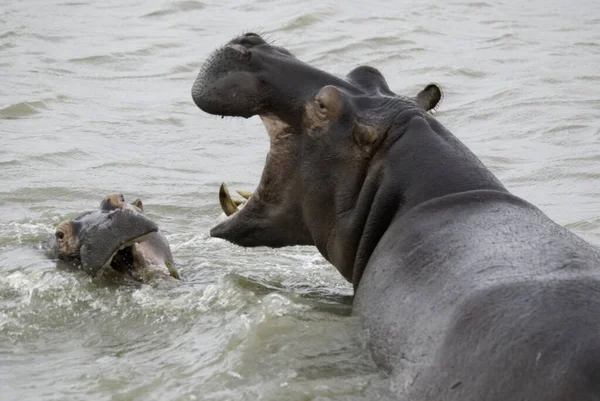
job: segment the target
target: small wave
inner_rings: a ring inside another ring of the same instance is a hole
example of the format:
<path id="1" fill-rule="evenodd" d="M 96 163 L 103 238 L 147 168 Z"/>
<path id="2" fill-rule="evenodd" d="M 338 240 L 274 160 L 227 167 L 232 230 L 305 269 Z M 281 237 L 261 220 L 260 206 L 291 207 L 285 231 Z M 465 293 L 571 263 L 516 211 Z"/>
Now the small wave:
<path id="1" fill-rule="evenodd" d="M 423 26 L 417 26 L 411 30 L 414 33 L 423 34 L 427 36 L 444 36 L 444 34 L 440 32 L 435 31 L 428 29 Z"/>
<path id="2" fill-rule="evenodd" d="M 334 15 L 334 12 L 330 10 L 324 11 L 316 11 L 311 13 L 298 16 L 294 18 L 290 21 L 286 23 L 283 27 L 278 30 L 282 31 L 289 31 L 306 28 L 321 22 L 328 17 Z"/>
<path id="3" fill-rule="evenodd" d="M 576 124 L 565 124 L 563 125 L 558 125 L 553 127 L 546 130 L 546 134 L 558 133 L 585 130 L 589 128 L 590 127 L 586 125 Z"/>
<path id="4" fill-rule="evenodd" d="M 51 104 L 57 102 L 63 102 L 71 98 L 67 96 L 63 95 L 58 95 L 54 97 L 31 101 L 25 101 L 13 104 L 0 109 L 0 119 L 16 119 L 28 117 L 42 112 L 49 109 Z"/>
<path id="5" fill-rule="evenodd" d="M 482 155 L 481 158 L 485 165 L 495 171 L 509 171 L 515 168 L 515 166 L 523 164 L 527 162 L 527 160 L 522 158 L 514 157 L 507 157 L 487 155 Z"/>
<path id="6" fill-rule="evenodd" d="M 574 78 L 578 80 L 589 81 L 600 81 L 600 76 L 596 75 L 585 75 L 583 76 L 578 76 Z"/>
<path id="7" fill-rule="evenodd" d="M 487 43 L 496 43 L 501 42 L 503 43 L 508 41 L 512 41 L 516 39 L 515 35 L 514 35 L 510 33 L 507 33 L 502 35 L 489 39 L 486 40 Z"/>
<path id="8" fill-rule="evenodd" d="M 498 20 L 494 19 L 492 20 L 484 20 L 479 22 L 480 24 L 485 25 L 490 25 L 503 24 L 507 22 L 503 20 Z"/>
<path id="9" fill-rule="evenodd" d="M 87 64 L 98 65 L 110 63 L 114 61 L 114 57 L 111 55 L 98 55 L 94 56 L 88 56 L 86 57 L 72 58 L 67 61 L 74 63 L 78 63 Z"/>
<path id="10" fill-rule="evenodd" d="M 56 166 L 63 166 L 68 165 L 74 161 L 72 160 L 84 160 L 90 157 L 88 153 L 76 148 L 72 149 L 69 149 L 56 152 L 48 153 L 43 154 L 30 157 L 31 161 L 39 162 Z"/>
<path id="11" fill-rule="evenodd" d="M 17 166 L 21 165 L 22 163 L 19 161 L 15 159 L 10 159 L 12 160 L 0 161 L 0 167 Z"/>
<path id="12" fill-rule="evenodd" d="M 33 243 L 44 240 L 55 231 L 47 223 L 28 222 L 11 222 L 4 224 L 0 223 L 0 246 L 11 244 Z"/>
<path id="13" fill-rule="evenodd" d="M 141 319 L 150 325 L 187 320 L 195 320 L 197 316 L 209 313 L 225 313 L 229 311 L 243 310 L 249 305 L 258 303 L 257 298 L 252 292 L 241 289 L 227 277 L 223 277 L 214 284 L 203 286 L 191 286 L 181 282 L 173 283 L 162 280 L 141 287 L 121 286 L 103 282 L 99 279 L 93 279 L 81 271 L 72 269 L 61 271 L 54 268 L 32 267 L 10 272 L 5 272 L 0 277 L 0 292 L 5 306 L 7 300 L 11 300 L 10 307 L 3 307 L 3 313 L 0 317 L 0 330 L 12 339 L 24 336 L 35 336 L 42 332 L 50 332 L 63 329 L 63 325 L 84 325 L 88 322 L 106 318 L 115 319 Z M 273 314 L 277 312 L 273 306 Z"/>
<path id="14" fill-rule="evenodd" d="M 256 302 L 255 295 L 248 291 L 243 291 L 227 277 L 221 277 L 216 283 L 203 286 L 189 288 L 185 291 L 180 291 L 178 295 L 172 292 L 157 291 L 153 286 L 144 286 L 140 289 L 133 292 L 131 296 L 132 301 L 144 309 L 152 311 L 153 315 L 169 316 L 176 321 L 182 315 L 188 315 L 192 312 L 201 313 L 214 312 L 218 311 L 223 312 L 243 309 L 249 305 Z"/>
<path id="15" fill-rule="evenodd" d="M 190 0 L 186 1 L 176 1 L 171 3 L 169 7 L 151 12 L 142 16 L 143 18 L 147 18 L 160 17 L 184 11 L 199 10 L 205 8 L 204 3 L 197 1 Z"/>
<path id="16" fill-rule="evenodd" d="M 0 110 L 0 119 L 15 119 L 32 116 L 39 113 L 43 110 L 48 109 L 48 106 L 42 101 L 34 101 L 30 102 L 22 102 L 5 107 Z"/>
<path id="17" fill-rule="evenodd" d="M 200 68 L 202 64 L 203 63 L 196 62 L 192 62 L 194 63 L 190 63 L 183 65 L 179 65 L 172 68 L 170 69 L 171 73 L 182 73 L 197 72 Z"/>
<path id="18" fill-rule="evenodd" d="M 14 37 L 18 36 L 18 33 L 16 31 L 10 30 L 5 32 L 4 32 L 0 34 L 0 39 L 11 38 L 9 37 Z"/>
<path id="19" fill-rule="evenodd" d="M 487 74 L 485 71 L 477 70 L 466 68 L 459 68 L 457 69 L 453 69 L 453 73 L 455 74 L 459 74 L 465 76 L 475 78 L 482 78 L 487 76 Z"/>
<path id="20" fill-rule="evenodd" d="M 473 8 L 481 8 L 492 7 L 491 5 L 485 2 L 469 2 L 471 3 L 466 3 L 465 6 Z"/>
<path id="21" fill-rule="evenodd" d="M 411 40 L 401 39 L 394 36 L 389 37 L 375 37 L 366 39 L 356 43 L 352 43 L 336 48 L 327 51 L 327 54 L 344 54 L 353 51 L 359 51 L 363 49 L 377 49 L 377 51 L 381 51 L 383 47 L 388 46 L 394 47 L 395 52 L 399 49 L 406 49 L 406 47 L 417 44 Z M 414 48 L 409 50 L 414 51 Z"/>
<path id="22" fill-rule="evenodd" d="M 48 68 L 44 71 L 50 72 L 56 75 L 69 75 L 74 74 L 74 72 L 66 69 L 60 68 Z"/>
<path id="23" fill-rule="evenodd" d="M 51 35 L 46 33 L 44 34 L 32 34 L 31 36 L 46 42 L 57 43 L 65 42 L 74 38 L 73 36 L 57 35 Z"/>
<path id="24" fill-rule="evenodd" d="M 5 44 L 0 44 L 0 50 L 9 49 L 16 47 L 16 45 L 12 43 L 3 43 Z"/>
<path id="25" fill-rule="evenodd" d="M 9 193 L 3 193 L 4 201 L 9 202 L 13 202 L 17 204 L 29 204 L 32 200 L 47 199 L 52 199 L 53 202 L 57 202 L 72 201 L 73 199 L 94 200 L 95 203 L 98 199 L 98 195 L 97 190 L 86 190 L 85 188 L 77 189 L 71 187 L 53 186 L 45 186 L 43 187 L 26 187 L 15 190 Z"/>
<path id="26" fill-rule="evenodd" d="M 595 219 L 588 219 L 576 221 L 571 223 L 565 224 L 565 228 L 576 231 L 595 232 L 600 229 L 600 218 Z"/>
<path id="27" fill-rule="evenodd" d="M 148 120 L 139 120 L 140 123 L 150 125 L 169 125 L 173 126 L 182 127 L 184 126 L 183 122 L 179 119 L 173 117 L 169 117 L 167 118 L 159 118 Z"/>
<path id="28" fill-rule="evenodd" d="M 578 46 L 589 47 L 594 48 L 598 48 L 600 47 L 600 43 L 594 42 L 577 42 L 573 45 Z"/>

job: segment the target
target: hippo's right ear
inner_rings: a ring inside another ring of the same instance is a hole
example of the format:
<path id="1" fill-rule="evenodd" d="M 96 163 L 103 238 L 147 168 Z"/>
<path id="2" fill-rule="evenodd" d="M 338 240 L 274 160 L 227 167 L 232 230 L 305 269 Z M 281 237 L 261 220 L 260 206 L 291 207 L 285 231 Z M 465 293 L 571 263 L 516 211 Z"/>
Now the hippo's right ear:
<path id="1" fill-rule="evenodd" d="M 334 120 L 338 118 L 342 110 L 343 106 L 342 95 L 340 91 L 336 86 L 328 85 L 319 90 L 319 91 L 314 97 L 312 111 L 312 117 L 321 122 Z"/>
<path id="2" fill-rule="evenodd" d="M 423 109 L 427 111 L 431 110 L 437 107 L 443 98 L 443 94 L 442 90 L 440 86 L 434 83 L 429 83 L 422 91 L 417 94 L 416 100 Z"/>
<path id="3" fill-rule="evenodd" d="M 141 200 L 142 199 L 136 199 L 133 203 L 132 201 L 132 205 L 138 208 L 143 211 L 143 204 Z"/>

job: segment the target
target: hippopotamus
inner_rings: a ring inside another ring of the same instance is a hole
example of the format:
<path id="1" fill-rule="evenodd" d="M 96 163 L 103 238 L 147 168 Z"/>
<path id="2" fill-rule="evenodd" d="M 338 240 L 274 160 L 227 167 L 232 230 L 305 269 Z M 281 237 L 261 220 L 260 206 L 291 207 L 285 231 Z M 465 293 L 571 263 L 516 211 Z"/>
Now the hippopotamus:
<path id="1" fill-rule="evenodd" d="M 140 198 L 131 203 L 127 202 L 122 194 L 110 194 L 103 199 L 98 210 L 87 211 L 72 220 L 59 222 L 49 247 L 51 256 L 78 266 L 94 277 L 110 272 L 118 272 L 137 281 L 146 282 L 157 276 L 170 276 L 179 279 L 179 275 L 174 266 L 174 262 L 168 241 L 158 227 L 143 211 L 143 204 Z"/>
<path id="2" fill-rule="evenodd" d="M 244 247 L 265 246 L 313 245 L 354 286 L 353 313 L 363 320 L 370 355 L 390 376 L 392 390 L 401 400 L 490 401 L 523 400 L 531 401 L 600 400 L 600 250 L 554 222 L 537 207 L 510 192 L 470 150 L 426 110 L 436 104 L 440 93 L 433 85 L 412 99 L 392 92 L 380 70 L 365 65 L 354 68 L 342 79 L 302 62 L 284 48 L 269 44 L 258 34 L 245 33 L 214 52 L 202 68 L 191 90 L 197 107 L 210 114 L 246 118 L 257 115 L 262 119 L 271 143 L 259 185 L 242 208 L 212 228 L 210 234 Z"/>

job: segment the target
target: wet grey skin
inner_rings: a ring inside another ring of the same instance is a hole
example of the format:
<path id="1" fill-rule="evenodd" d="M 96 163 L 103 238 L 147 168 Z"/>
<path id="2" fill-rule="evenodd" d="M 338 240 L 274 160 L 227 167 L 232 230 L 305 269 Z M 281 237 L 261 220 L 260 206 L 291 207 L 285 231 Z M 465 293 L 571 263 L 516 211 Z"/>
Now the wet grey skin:
<path id="1" fill-rule="evenodd" d="M 392 93 L 381 73 L 370 67 L 357 67 L 344 78 L 335 77 L 298 60 L 289 51 L 266 43 L 259 35 L 249 33 L 234 39 L 214 53 L 205 64 L 191 90 L 195 103 L 207 113 L 239 117 L 261 116 L 271 141 L 260 183 L 241 211 L 232 209 L 227 188 L 222 188 L 221 200 L 230 215 L 212 229 L 210 234 L 242 246 L 313 245 L 355 288 L 353 312 L 363 319 L 373 361 L 389 372 L 397 399 L 415 401 L 519 401 L 600 400 L 600 251 L 553 221 L 533 205 L 510 193 L 475 155 L 426 110 L 436 105 L 440 92 L 432 85 L 412 99 Z"/>
<path id="2" fill-rule="evenodd" d="M 88 211 L 74 219 L 60 223 L 50 243 L 50 254 L 61 260 L 75 264 L 94 277 L 105 273 L 118 272 L 140 281 L 147 281 L 159 274 L 179 278 L 173 260 L 168 241 L 155 223 L 143 213 L 143 205 L 140 199 L 130 204 L 126 202 L 122 194 L 112 194 L 105 197 L 98 210 Z"/>

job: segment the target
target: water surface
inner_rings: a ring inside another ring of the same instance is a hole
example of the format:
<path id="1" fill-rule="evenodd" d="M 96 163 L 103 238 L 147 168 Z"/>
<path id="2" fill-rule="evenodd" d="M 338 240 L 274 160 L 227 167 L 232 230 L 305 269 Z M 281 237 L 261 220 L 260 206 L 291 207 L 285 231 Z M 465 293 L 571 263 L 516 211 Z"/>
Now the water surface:
<path id="1" fill-rule="evenodd" d="M 311 248 L 243 249 L 206 235 L 218 215 L 217 190 L 221 180 L 235 188 L 252 189 L 257 184 L 269 144 L 260 120 L 220 119 L 200 113 L 191 100 L 190 88 L 204 59 L 217 46 L 243 31 L 257 30 L 317 67 L 342 75 L 358 65 L 367 63 L 382 70 L 392 89 L 411 96 L 432 80 L 445 88 L 445 98 L 436 117 L 470 147 L 513 192 L 529 200 L 559 222 L 595 244 L 600 244 L 600 3 L 596 1 L 426 1 L 386 2 L 133 0 L 91 1 L 0 1 L 0 6 L 0 380 L 3 400 L 358 400 L 388 399 L 387 382 L 369 360 L 356 319 L 350 317 L 352 288 Z M 39 249 L 58 222 L 97 205 L 103 196 L 116 191 L 144 201 L 145 208 L 167 234 L 184 282 L 167 281 L 139 287 L 123 287 L 95 281 L 81 273 L 58 268 Z"/>

